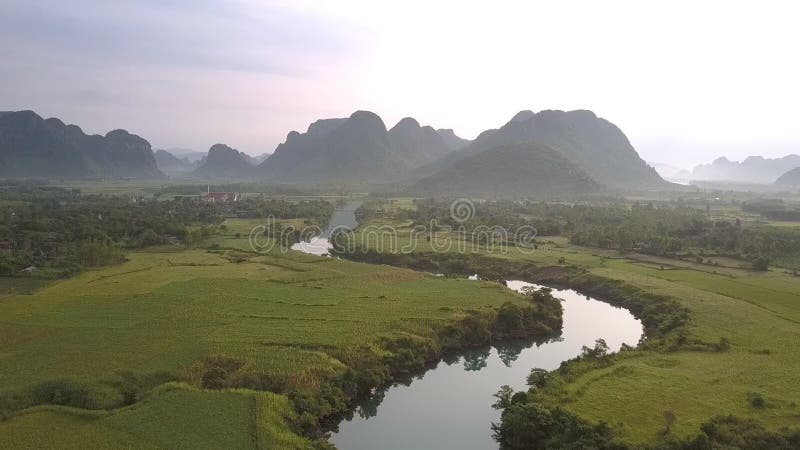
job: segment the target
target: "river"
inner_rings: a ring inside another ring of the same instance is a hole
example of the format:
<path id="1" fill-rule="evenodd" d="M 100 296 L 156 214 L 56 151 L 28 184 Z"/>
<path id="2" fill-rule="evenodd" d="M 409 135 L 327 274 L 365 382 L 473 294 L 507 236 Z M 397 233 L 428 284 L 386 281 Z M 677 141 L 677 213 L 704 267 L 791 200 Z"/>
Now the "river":
<path id="1" fill-rule="evenodd" d="M 475 449 L 482 450 L 498 448 L 491 436 L 490 423 L 499 421 L 499 412 L 491 406 L 497 400 L 493 396 L 503 384 L 518 390 L 527 389 L 525 381 L 532 368 L 555 370 L 562 362 L 580 355 L 583 346 L 593 347 L 597 339 L 603 338 L 611 351 L 618 351 L 623 343 L 635 346 L 643 334 L 643 325 L 629 311 L 586 297 L 573 290 L 553 290 L 554 296 L 562 300 L 564 310 L 562 334 L 556 339 L 538 343 L 510 343 L 504 346 L 474 350 L 440 363 L 409 383 L 398 383 L 379 393 L 372 401 L 358 409 L 352 418 L 341 423 L 337 432 L 332 434 L 331 441 L 341 450 Z M 354 226 L 356 204 L 349 203 L 336 211 L 327 232 L 338 225 Z M 316 247 L 296 245 L 294 249 L 316 254 L 326 254 L 329 247 L 327 234 L 320 237 Z M 533 284 L 516 280 L 507 282 L 508 287 L 519 292 Z"/>

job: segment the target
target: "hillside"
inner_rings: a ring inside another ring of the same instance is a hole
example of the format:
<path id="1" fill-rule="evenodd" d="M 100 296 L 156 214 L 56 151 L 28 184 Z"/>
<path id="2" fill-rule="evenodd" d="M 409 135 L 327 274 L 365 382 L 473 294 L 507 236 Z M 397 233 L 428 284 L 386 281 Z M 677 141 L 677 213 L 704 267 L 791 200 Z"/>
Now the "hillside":
<path id="1" fill-rule="evenodd" d="M 440 132 L 429 126 L 421 126 L 414 118 L 406 117 L 397 123 L 388 133 L 389 145 L 396 155 L 412 168 L 434 161 L 459 148 L 459 144 L 463 147 L 463 143 L 459 143 L 459 138 L 451 130 Z"/>
<path id="2" fill-rule="evenodd" d="M 208 154 L 201 164 L 192 174 L 194 177 L 217 178 L 234 178 L 253 177 L 254 167 L 251 163 L 251 158 L 247 155 L 223 144 L 216 144 L 209 149 Z"/>
<path id="3" fill-rule="evenodd" d="M 800 186 L 800 167 L 796 167 L 782 175 L 774 182 L 778 185 L 788 186 L 792 186 L 796 187 Z"/>
<path id="4" fill-rule="evenodd" d="M 197 168 L 197 164 L 190 161 L 188 157 L 179 157 L 165 150 L 157 150 L 154 155 L 159 170 L 168 175 L 179 175 L 189 173 Z"/>
<path id="5" fill-rule="evenodd" d="M 800 155 L 791 154 L 781 158 L 770 159 L 759 156 L 751 156 L 740 162 L 729 160 L 725 157 L 721 157 L 708 164 L 701 164 L 694 168 L 692 178 L 697 180 L 720 181 L 734 181 L 748 183 L 756 183 L 771 184 L 780 176 L 800 165 Z"/>
<path id="6" fill-rule="evenodd" d="M 543 144 L 526 143 L 503 146 L 487 150 L 458 160 L 451 166 L 416 183 L 413 189 L 427 195 L 442 194 L 452 195 L 497 196 L 533 196 L 538 197 L 590 192 L 601 188 L 582 169 L 562 156 L 559 152 Z"/>
<path id="7" fill-rule="evenodd" d="M 103 136 L 85 134 L 78 126 L 65 124 L 57 118 L 44 119 L 32 111 L 5 112 L 0 115 L 0 176 L 7 177 L 109 178 L 161 178 L 165 175 L 158 170 L 149 141 L 123 130 L 114 130 Z"/>
<path id="8" fill-rule="evenodd" d="M 287 182 L 340 183 L 380 183 L 404 180 L 414 168 L 443 157 L 463 145 L 463 141 L 449 130 L 437 131 L 428 126 L 422 126 L 413 118 L 405 118 L 389 131 L 379 115 L 366 111 L 357 111 L 348 118 L 323 119 L 312 123 L 305 133 L 291 131 L 284 142 L 257 168 L 260 175 L 271 180 Z"/>
<path id="9" fill-rule="evenodd" d="M 619 128 L 589 111 L 562 111 L 547 110 L 537 113 L 530 111 L 520 111 L 509 122 L 499 129 L 485 131 L 465 149 L 454 153 L 431 165 L 421 169 L 421 174 L 430 175 L 464 157 L 477 154 L 492 148 L 523 143 L 534 143 L 546 145 L 577 165 L 599 183 L 615 188 L 646 188 L 664 186 L 668 185 L 656 172 L 643 161 Z"/>
<path id="10" fill-rule="evenodd" d="M 464 148 L 471 143 L 471 141 L 460 137 L 455 134 L 454 130 L 450 129 L 438 129 L 437 131 L 444 141 L 450 150 L 460 150 Z"/>

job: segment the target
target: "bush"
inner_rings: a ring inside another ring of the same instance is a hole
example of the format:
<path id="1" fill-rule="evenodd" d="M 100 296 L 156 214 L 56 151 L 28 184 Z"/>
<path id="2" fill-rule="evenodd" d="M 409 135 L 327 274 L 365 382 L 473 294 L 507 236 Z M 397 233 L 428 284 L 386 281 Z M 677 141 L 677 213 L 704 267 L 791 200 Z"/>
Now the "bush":
<path id="1" fill-rule="evenodd" d="M 761 409 L 766 407 L 766 401 L 760 393 L 753 392 L 748 394 L 748 402 L 750 406 L 754 408 Z"/>
<path id="2" fill-rule="evenodd" d="M 759 256 L 752 260 L 752 266 L 753 270 L 760 271 L 768 271 L 771 262 L 768 258 Z"/>
<path id="3" fill-rule="evenodd" d="M 35 405 L 43 404 L 47 404 L 67 406 L 86 409 L 98 409 L 98 403 L 95 398 L 91 395 L 91 389 L 86 385 L 68 380 L 57 380 L 39 383 L 31 389 L 31 397 Z"/>

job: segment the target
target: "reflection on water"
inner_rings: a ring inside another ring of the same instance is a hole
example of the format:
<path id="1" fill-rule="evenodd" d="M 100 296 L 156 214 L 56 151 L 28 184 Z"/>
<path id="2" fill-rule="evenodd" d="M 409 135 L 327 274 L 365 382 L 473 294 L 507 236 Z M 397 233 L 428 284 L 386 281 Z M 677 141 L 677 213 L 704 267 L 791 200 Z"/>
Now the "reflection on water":
<path id="1" fill-rule="evenodd" d="M 554 290 L 553 294 L 564 301 L 564 327 L 560 338 L 544 342 L 519 341 L 506 343 L 502 346 L 473 349 L 460 356 L 448 358 L 415 379 L 397 384 L 381 391 L 358 409 L 353 417 L 342 422 L 331 440 L 341 450 L 382 449 L 489 449 L 498 447 L 491 437 L 490 423 L 499 421 L 499 411 L 492 408 L 495 394 L 501 385 L 509 385 L 516 390 L 527 389 L 525 381 L 532 368 L 556 369 L 564 361 L 579 355 L 583 346 L 593 347 L 596 339 L 603 337 L 612 351 L 618 351 L 622 344 L 637 345 L 643 330 L 641 323 L 627 311 L 583 296 L 572 290 Z M 534 285 L 518 281 L 508 281 L 509 288 L 519 291 L 524 287 Z"/>

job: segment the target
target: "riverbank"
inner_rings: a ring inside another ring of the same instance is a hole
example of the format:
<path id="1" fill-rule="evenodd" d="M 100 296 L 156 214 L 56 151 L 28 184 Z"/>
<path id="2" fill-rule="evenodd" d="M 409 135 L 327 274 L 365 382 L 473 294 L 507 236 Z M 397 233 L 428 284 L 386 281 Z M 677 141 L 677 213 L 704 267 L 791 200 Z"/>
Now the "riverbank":
<path id="1" fill-rule="evenodd" d="M 647 257 L 583 248 L 544 238 L 537 251 L 509 248 L 507 252 L 494 253 L 485 248 L 456 256 L 445 253 L 444 262 L 433 251 L 429 242 L 421 239 L 415 254 L 362 253 L 357 259 L 396 264 L 436 272 L 442 264 L 463 268 L 462 273 L 476 273 L 475 267 L 463 266 L 463 260 L 480 259 L 490 277 L 497 277 L 508 267 L 537 267 L 523 278 L 533 281 L 582 289 L 607 301 L 629 306 L 646 324 L 648 340 L 641 350 L 625 353 L 602 366 L 587 366 L 564 377 L 557 390 L 543 393 L 538 401 L 592 424 L 606 423 L 616 440 L 634 445 L 650 445 L 663 440 L 666 416 L 670 417 L 669 436 L 678 439 L 688 439 L 698 435 L 701 425 L 722 414 L 732 414 L 776 432 L 784 427 L 800 429 L 800 394 L 793 387 L 792 368 L 800 364 L 800 351 L 792 343 L 800 330 L 800 280 L 780 271 L 761 273 L 735 267 L 695 267 L 663 258 Z M 397 230 L 397 247 L 408 244 L 412 232 L 405 222 L 392 222 Z"/>

